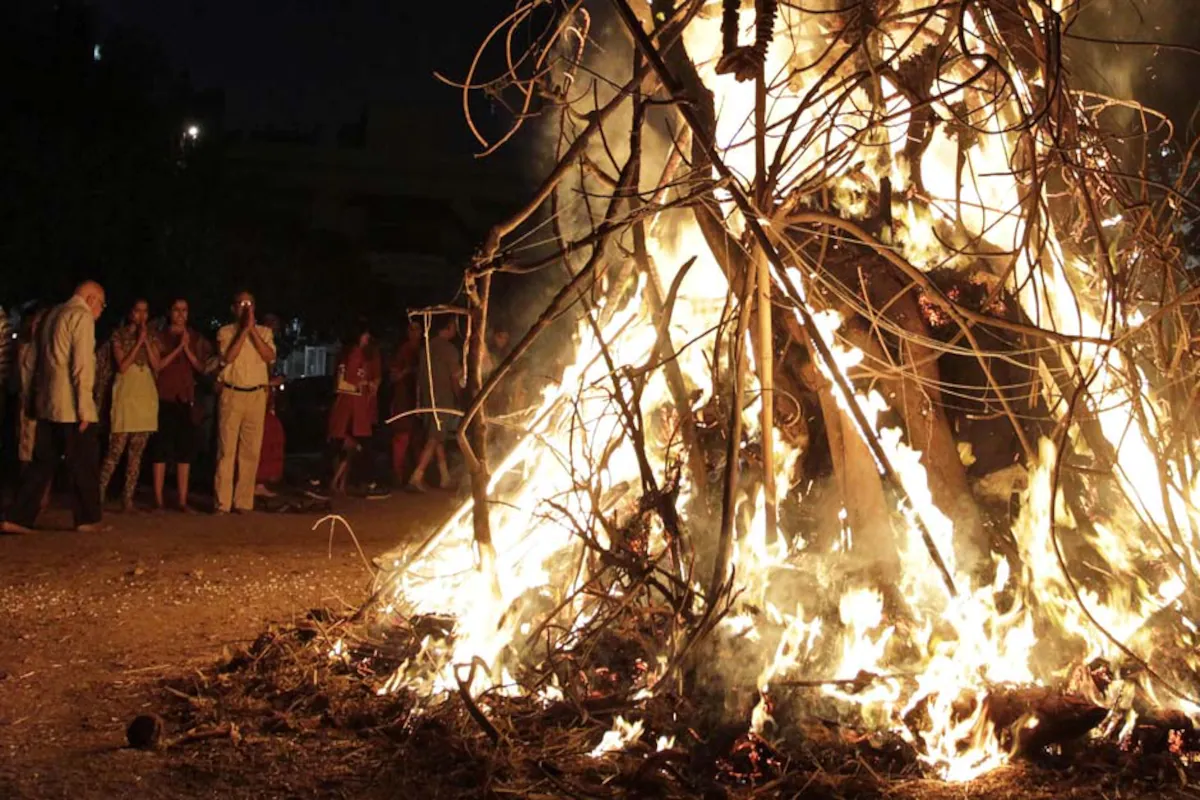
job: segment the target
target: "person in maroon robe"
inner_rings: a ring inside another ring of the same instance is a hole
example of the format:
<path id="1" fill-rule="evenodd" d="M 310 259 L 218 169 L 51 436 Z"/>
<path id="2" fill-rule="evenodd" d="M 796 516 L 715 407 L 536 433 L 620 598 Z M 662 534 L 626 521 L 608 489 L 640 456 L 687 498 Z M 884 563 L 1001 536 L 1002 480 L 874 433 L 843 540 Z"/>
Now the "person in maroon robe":
<path id="1" fill-rule="evenodd" d="M 369 330 L 362 326 L 346 349 L 337 372 L 336 395 L 329 415 L 328 436 L 334 458 L 334 467 L 329 491 L 339 494 L 345 494 L 347 479 L 354 456 L 361 452 L 370 436 L 378 414 L 378 393 L 381 377 L 381 360 Z"/>

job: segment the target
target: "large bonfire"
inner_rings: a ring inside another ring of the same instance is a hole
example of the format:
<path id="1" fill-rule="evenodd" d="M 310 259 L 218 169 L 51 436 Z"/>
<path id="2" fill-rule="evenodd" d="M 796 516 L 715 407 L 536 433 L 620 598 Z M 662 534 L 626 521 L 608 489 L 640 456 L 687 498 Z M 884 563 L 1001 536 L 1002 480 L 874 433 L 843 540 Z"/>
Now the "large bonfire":
<path id="1" fill-rule="evenodd" d="M 379 691 L 413 691 L 425 708 L 460 697 L 484 729 L 504 696 L 623 712 L 592 756 L 656 737 L 658 750 L 685 747 L 697 718 L 743 731 L 727 767 L 741 775 L 814 720 L 898 741 L 940 778 L 972 779 L 1013 757 L 1085 735 L 1126 743 L 1141 723 L 1190 730 L 1200 719 L 1194 643 L 1200 550 L 1200 476 L 1190 280 L 1176 239 L 1191 187 L 1144 180 L 1146 148 L 1164 146 L 1170 125 L 1149 111 L 1072 88 L 1061 48 L 1072 14 L 1061 0 L 893 0 L 524 2 L 494 30 L 480 53 L 501 52 L 508 69 L 485 82 L 474 67 L 462 87 L 469 121 L 472 92 L 512 104 L 514 129 L 496 142 L 475 131 L 487 153 L 536 126 L 551 169 L 525 209 L 496 227 L 468 272 L 471 401 L 459 435 L 471 476 L 473 497 L 418 546 L 392 554 L 369 612 L 379 630 L 412 637 L 411 655 Z M 488 374 L 481 355 L 491 284 L 500 272 L 555 286 L 552 298 L 511 353 Z M 528 407 L 487 419 L 505 385 L 544 374 L 552 357 L 564 365 Z M 674 730 L 646 710 L 661 696 L 688 697 L 699 715 Z"/>

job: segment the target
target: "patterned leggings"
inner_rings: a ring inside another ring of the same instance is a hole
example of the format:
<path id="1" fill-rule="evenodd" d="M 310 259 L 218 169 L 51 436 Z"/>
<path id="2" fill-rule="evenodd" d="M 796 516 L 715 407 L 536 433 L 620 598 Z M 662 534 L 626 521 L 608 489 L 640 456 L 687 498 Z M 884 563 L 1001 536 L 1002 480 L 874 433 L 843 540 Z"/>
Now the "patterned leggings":
<path id="1" fill-rule="evenodd" d="M 144 452 L 151 434 L 146 431 L 136 433 L 111 433 L 107 452 L 100 475 L 100 493 L 102 503 L 106 497 L 109 484 L 121 456 L 128 446 L 125 480 L 122 497 L 124 503 L 130 506 L 137 484 Z"/>

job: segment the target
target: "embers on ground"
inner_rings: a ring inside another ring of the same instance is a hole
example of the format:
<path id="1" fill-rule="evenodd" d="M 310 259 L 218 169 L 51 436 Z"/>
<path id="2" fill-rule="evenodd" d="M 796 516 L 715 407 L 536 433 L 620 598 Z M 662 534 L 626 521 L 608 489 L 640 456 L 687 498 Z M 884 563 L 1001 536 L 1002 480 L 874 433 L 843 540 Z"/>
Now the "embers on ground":
<path id="1" fill-rule="evenodd" d="M 604 681 L 590 682 L 588 695 L 548 703 L 534 696 L 513 698 L 487 693 L 474 699 L 501 735 L 494 745 L 455 696 L 428 706 L 406 691 L 379 697 L 376 689 L 399 662 L 403 648 L 380 648 L 344 621 L 327 617 L 308 620 L 295 628 L 269 630 L 247 649 L 225 655 L 219 664 L 164 683 L 166 737 L 185 742 L 162 755 L 184 765 L 198 761 L 227 765 L 276 763 L 283 753 L 302 751 L 315 788 L 353 790 L 359 798 L 392 796 L 411 789 L 427 796 L 737 797 L 793 796 L 843 798 L 889 797 L 938 798 L 962 797 L 1095 798 L 1118 796 L 1186 797 L 1186 786 L 1200 777 L 1184 752 L 1195 745 L 1196 734 L 1179 719 L 1148 717 L 1124 744 L 1068 742 L 1037 750 L 967 786 L 936 782 L 923 770 L 914 751 L 892 734 L 870 734 L 815 719 L 790 726 L 780 740 L 754 735 L 745 724 L 716 725 L 687 698 L 665 693 L 642 702 L 627 699 L 627 680 L 616 681 L 606 696 Z M 589 755 L 618 716 L 644 723 L 643 735 L 623 750 L 594 758 Z M 243 736 L 186 741 L 187 732 L 235 724 Z M 339 654 L 330 656 L 337 640 L 344 644 Z"/>

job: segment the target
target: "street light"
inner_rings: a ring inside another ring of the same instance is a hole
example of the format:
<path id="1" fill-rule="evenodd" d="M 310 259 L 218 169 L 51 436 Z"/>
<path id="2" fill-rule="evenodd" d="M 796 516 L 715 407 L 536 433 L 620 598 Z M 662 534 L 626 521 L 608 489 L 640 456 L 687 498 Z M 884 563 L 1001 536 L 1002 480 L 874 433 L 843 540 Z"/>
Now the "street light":
<path id="1" fill-rule="evenodd" d="M 201 133 L 200 126 L 193 124 L 187 127 L 185 131 L 185 136 L 192 141 L 196 141 Z"/>

